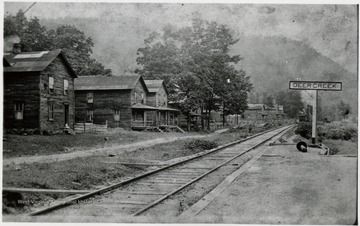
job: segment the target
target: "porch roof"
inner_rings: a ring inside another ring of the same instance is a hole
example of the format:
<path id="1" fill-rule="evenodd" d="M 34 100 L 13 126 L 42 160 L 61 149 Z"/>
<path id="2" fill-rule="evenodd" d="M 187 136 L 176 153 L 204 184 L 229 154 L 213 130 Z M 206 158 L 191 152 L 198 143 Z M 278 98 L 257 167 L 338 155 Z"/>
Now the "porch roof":
<path id="1" fill-rule="evenodd" d="M 133 105 L 132 108 L 132 109 L 145 110 L 155 110 L 153 111 L 157 110 L 157 108 L 146 105 L 139 103 L 137 103 Z"/>
<path id="2" fill-rule="evenodd" d="M 196 116 L 201 117 L 201 114 L 196 113 L 194 112 L 190 112 L 191 117 L 192 116 Z"/>
<path id="3" fill-rule="evenodd" d="M 161 111 L 173 111 L 180 112 L 180 110 L 172 108 L 166 107 L 158 107 L 157 109 Z"/>

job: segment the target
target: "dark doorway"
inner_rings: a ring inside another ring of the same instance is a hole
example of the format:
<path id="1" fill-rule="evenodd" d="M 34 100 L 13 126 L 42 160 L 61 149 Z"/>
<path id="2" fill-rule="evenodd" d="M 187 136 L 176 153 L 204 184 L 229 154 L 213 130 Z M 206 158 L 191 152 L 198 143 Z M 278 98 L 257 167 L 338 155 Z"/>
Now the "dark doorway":
<path id="1" fill-rule="evenodd" d="M 69 125 L 69 105 L 64 105 L 64 110 L 65 108 L 64 112 L 65 116 L 65 123 L 63 124 L 67 125 L 65 124 Z"/>

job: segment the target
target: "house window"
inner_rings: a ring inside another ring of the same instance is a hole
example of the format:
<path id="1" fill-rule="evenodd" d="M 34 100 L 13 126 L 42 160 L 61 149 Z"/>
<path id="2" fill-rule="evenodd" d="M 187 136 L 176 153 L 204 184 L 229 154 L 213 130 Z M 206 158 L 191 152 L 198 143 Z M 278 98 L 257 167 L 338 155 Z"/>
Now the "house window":
<path id="1" fill-rule="evenodd" d="M 15 119 L 18 120 L 23 120 L 24 108 L 24 103 L 22 102 L 17 102 L 19 103 L 15 103 L 14 107 L 15 115 Z"/>
<path id="2" fill-rule="evenodd" d="M 53 93 L 54 91 L 54 78 L 51 76 L 49 76 L 49 93 Z"/>
<path id="3" fill-rule="evenodd" d="M 114 113 L 114 120 L 116 121 L 120 121 L 120 110 L 115 110 Z"/>
<path id="4" fill-rule="evenodd" d="M 54 119 L 54 104 L 53 102 L 49 102 L 48 105 L 48 111 L 49 117 L 49 121 L 53 121 Z"/>
<path id="5" fill-rule="evenodd" d="M 93 103 L 93 93 L 91 92 L 89 93 L 87 93 L 87 103 Z"/>
<path id="6" fill-rule="evenodd" d="M 89 109 L 87 109 L 87 121 L 92 122 L 93 120 L 93 110 Z"/>
<path id="7" fill-rule="evenodd" d="M 144 103 L 144 93 L 141 93 L 141 103 L 145 104 Z"/>
<path id="8" fill-rule="evenodd" d="M 162 102 L 161 104 L 161 96 L 162 95 L 158 94 L 158 99 L 157 97 L 158 105 L 159 106 L 161 106 Z"/>
<path id="9" fill-rule="evenodd" d="M 69 85 L 68 80 L 65 79 L 64 82 L 64 95 L 67 95 L 68 93 L 68 87 Z"/>
<path id="10" fill-rule="evenodd" d="M 135 98 L 133 99 L 135 99 L 135 103 L 137 103 L 137 93 L 135 92 L 134 96 L 135 94 Z"/>

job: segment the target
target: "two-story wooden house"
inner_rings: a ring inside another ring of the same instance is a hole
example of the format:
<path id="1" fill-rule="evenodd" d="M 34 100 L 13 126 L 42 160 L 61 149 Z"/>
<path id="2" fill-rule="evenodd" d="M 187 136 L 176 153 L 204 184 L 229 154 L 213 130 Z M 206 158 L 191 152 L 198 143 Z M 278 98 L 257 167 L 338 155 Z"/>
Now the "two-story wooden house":
<path id="1" fill-rule="evenodd" d="M 155 112 L 157 108 L 146 105 L 148 90 L 141 76 L 135 75 L 131 76 L 82 76 L 77 79 L 75 83 L 76 103 L 76 122 L 91 122 L 95 124 L 106 124 L 110 127 L 119 127 L 137 129 L 144 129 L 148 126 L 152 125 L 152 121 L 147 119 L 148 112 Z"/>
<path id="2" fill-rule="evenodd" d="M 20 52 L 18 48 L 14 48 L 14 53 L 4 53 L 3 63 L 4 69 L 4 129 L 33 130 L 38 130 L 40 133 L 45 132 L 56 132 L 66 128 L 72 127 L 75 121 L 74 86 L 74 80 L 77 76 L 63 54 L 60 50 L 36 52 Z"/>
<path id="3" fill-rule="evenodd" d="M 260 120 L 258 121 L 265 120 L 268 118 L 268 113 L 267 109 L 268 107 L 264 104 L 248 104 L 248 107 L 244 112 L 242 116 L 243 119 L 248 120 L 255 121 Z"/>
<path id="4" fill-rule="evenodd" d="M 151 112 L 147 117 L 154 122 L 153 125 L 161 128 L 174 126 L 178 126 L 178 117 L 179 110 L 168 107 L 168 92 L 165 85 L 163 80 L 145 80 L 145 83 L 149 91 L 147 98 L 147 104 L 151 106 L 156 108 L 158 110 L 155 112 Z"/>

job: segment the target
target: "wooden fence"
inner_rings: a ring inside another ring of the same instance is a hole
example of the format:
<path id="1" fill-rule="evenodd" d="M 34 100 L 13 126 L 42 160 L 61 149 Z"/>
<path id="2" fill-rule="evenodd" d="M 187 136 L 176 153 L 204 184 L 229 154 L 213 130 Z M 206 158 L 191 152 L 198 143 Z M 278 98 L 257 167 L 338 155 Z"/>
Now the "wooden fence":
<path id="1" fill-rule="evenodd" d="M 105 125 L 104 125 L 89 123 L 75 123 L 75 132 L 78 133 L 86 133 L 93 132 L 91 133 L 102 132 L 106 132 L 108 127 L 107 123 L 107 121 Z"/>

